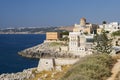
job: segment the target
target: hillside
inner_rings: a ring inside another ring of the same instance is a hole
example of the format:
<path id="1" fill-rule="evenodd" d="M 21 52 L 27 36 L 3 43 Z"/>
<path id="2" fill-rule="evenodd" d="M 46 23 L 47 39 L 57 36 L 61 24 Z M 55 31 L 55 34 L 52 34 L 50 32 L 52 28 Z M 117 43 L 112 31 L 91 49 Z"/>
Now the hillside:
<path id="1" fill-rule="evenodd" d="M 33 74 L 36 76 L 30 80 L 105 80 L 109 78 L 112 74 L 112 72 L 111 71 L 116 62 L 117 62 L 116 59 L 112 58 L 110 55 L 106 54 L 94 54 L 92 55 L 91 55 L 81 58 L 78 62 L 73 65 L 70 65 L 62 66 L 62 69 L 59 71 L 52 70 L 54 71 L 48 71 L 36 72 L 36 70 L 33 70 Z M 118 80 L 120 79 L 115 79 Z"/>
<path id="2" fill-rule="evenodd" d="M 73 27 L 71 26 L 66 26 L 64 27 L 36 27 L 30 28 L 32 27 L 24 28 L 12 28 L 0 29 L 0 34 L 45 34 L 47 32 L 53 32 L 57 31 L 55 32 L 68 31 L 72 31 Z"/>
<path id="3" fill-rule="evenodd" d="M 62 26 L 55 29 L 61 30 L 72 31 L 73 31 L 73 27 L 75 26 Z"/>
<path id="4" fill-rule="evenodd" d="M 76 64 L 71 67 L 71 69 L 69 69 L 67 73 L 60 79 L 63 80 L 106 80 L 110 75 L 111 77 L 112 72 L 111 74 L 111 70 L 113 66 L 114 63 L 115 65 L 116 61 L 115 59 L 111 59 L 113 58 L 107 54 L 96 54 L 94 55 L 88 56 L 81 59 Z"/>

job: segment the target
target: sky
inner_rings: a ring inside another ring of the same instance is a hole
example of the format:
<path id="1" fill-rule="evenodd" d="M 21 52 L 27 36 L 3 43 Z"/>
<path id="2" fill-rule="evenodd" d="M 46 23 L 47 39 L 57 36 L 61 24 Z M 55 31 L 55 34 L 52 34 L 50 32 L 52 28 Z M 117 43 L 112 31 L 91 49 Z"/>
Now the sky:
<path id="1" fill-rule="evenodd" d="M 111 22 L 115 21 L 120 22 L 120 0 L 0 0 L 0 28 L 17 27 L 38 27 L 61 26 L 65 26 L 74 25 L 75 23 L 79 24 L 79 20 L 83 17 L 86 18 L 87 22 L 99 24 L 101 24 L 103 20 L 104 21 Z"/>

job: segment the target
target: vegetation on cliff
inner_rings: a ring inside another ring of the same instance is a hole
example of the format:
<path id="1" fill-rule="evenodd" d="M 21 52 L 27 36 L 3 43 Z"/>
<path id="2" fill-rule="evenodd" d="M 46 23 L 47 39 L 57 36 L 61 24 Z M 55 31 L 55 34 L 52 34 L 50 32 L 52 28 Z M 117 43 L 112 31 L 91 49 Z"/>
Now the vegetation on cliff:
<path id="1" fill-rule="evenodd" d="M 54 70 L 50 71 L 47 71 L 37 72 L 37 70 L 33 70 L 33 75 L 34 73 L 35 77 L 28 80 L 59 80 L 68 70 L 71 66 L 72 65 L 63 65 L 65 66 L 61 66 L 61 71 Z"/>
<path id="2" fill-rule="evenodd" d="M 116 60 L 112 58 L 112 57 L 107 54 L 93 54 L 95 55 L 91 55 L 83 58 L 74 65 L 72 67 L 61 79 L 62 80 L 106 80 L 111 74 L 111 69 L 113 65 L 116 61 Z"/>
<path id="3" fill-rule="evenodd" d="M 113 31 L 112 36 L 120 36 L 120 30 L 114 32 Z"/>

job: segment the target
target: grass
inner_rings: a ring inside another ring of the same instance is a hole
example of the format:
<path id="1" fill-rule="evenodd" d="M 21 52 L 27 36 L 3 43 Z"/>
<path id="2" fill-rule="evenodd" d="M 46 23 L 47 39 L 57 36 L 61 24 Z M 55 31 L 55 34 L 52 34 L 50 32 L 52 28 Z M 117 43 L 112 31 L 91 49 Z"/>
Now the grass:
<path id="1" fill-rule="evenodd" d="M 50 46 L 61 46 L 63 44 L 59 42 L 52 42 L 51 41 Z"/>
<path id="2" fill-rule="evenodd" d="M 62 80 L 106 80 L 110 75 L 111 77 L 111 69 L 113 66 L 113 65 L 116 61 L 116 60 L 112 58 L 112 57 L 107 54 L 93 54 L 95 55 L 88 56 L 83 58 L 74 65 L 72 67 L 61 79 Z"/>
<path id="3" fill-rule="evenodd" d="M 93 55 L 87 56 L 83 58 L 82 58 L 75 64 L 71 66 L 68 65 L 62 66 L 62 71 L 55 71 L 57 70 L 49 71 L 43 71 L 38 73 L 38 72 L 35 71 L 37 70 L 33 70 L 34 75 L 35 73 L 35 78 L 30 80 L 38 80 L 40 78 L 42 80 L 105 80 L 109 77 L 111 76 L 111 70 L 113 66 L 116 62 L 116 60 L 117 59 L 113 58 L 107 54 L 95 54 Z M 120 71 L 116 77 L 116 80 L 119 80 L 118 77 L 119 79 Z"/>
<path id="4" fill-rule="evenodd" d="M 116 31 L 111 34 L 114 36 L 120 36 L 120 30 Z"/>
<path id="5" fill-rule="evenodd" d="M 38 80 L 40 78 L 42 80 L 57 80 L 61 78 L 67 71 L 71 66 L 69 65 L 64 65 L 66 66 L 62 66 L 62 71 L 55 71 L 57 70 L 49 71 L 44 71 L 37 73 L 36 74 L 36 70 L 33 70 L 34 75 L 35 73 L 35 78 L 31 79 L 32 80 Z"/>
<path id="6" fill-rule="evenodd" d="M 61 46 L 68 46 L 68 44 L 67 43 L 59 42 L 52 42 L 51 41 L 50 46 L 54 47 Z"/>

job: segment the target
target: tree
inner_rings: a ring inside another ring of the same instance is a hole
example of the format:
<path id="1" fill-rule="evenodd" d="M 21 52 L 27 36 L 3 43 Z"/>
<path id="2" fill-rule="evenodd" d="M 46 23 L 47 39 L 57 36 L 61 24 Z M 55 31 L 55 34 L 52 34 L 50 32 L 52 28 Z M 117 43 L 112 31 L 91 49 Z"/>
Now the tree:
<path id="1" fill-rule="evenodd" d="M 88 35 L 88 32 L 84 32 L 85 35 Z"/>
<path id="2" fill-rule="evenodd" d="M 69 32 L 67 31 L 63 31 L 62 30 L 61 35 L 69 35 Z"/>
<path id="3" fill-rule="evenodd" d="M 120 36 L 120 30 L 117 31 L 113 32 L 112 31 L 112 36 Z"/>
<path id="4" fill-rule="evenodd" d="M 107 22 L 105 21 L 103 21 L 102 24 L 107 24 Z"/>
<path id="5" fill-rule="evenodd" d="M 105 31 L 103 30 L 101 34 L 96 34 L 95 38 L 94 36 L 94 42 L 96 43 L 96 47 L 95 45 L 94 50 L 95 50 L 99 53 L 105 53 L 109 54 L 112 50 L 112 42 L 111 44 L 112 40 L 113 39 L 109 39 Z"/>

